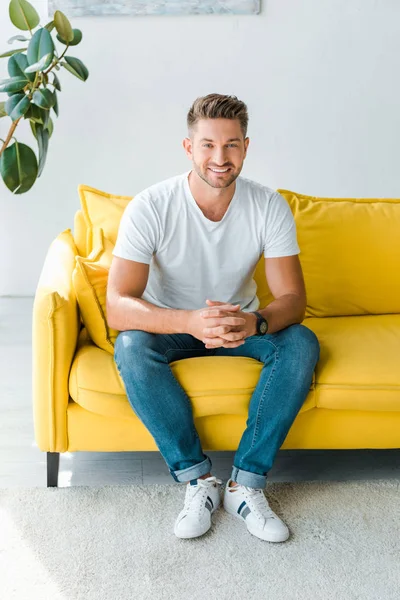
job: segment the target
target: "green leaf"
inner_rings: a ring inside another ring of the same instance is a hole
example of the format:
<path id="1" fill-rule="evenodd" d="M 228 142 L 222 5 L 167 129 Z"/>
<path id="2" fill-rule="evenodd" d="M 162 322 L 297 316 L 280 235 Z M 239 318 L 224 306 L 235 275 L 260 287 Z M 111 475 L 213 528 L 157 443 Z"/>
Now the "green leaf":
<path id="1" fill-rule="evenodd" d="M 61 91 L 61 85 L 59 80 L 56 74 L 52 71 L 53 77 L 53 84 L 56 90 Z"/>
<path id="2" fill-rule="evenodd" d="M 30 124 L 32 132 L 36 139 L 37 139 L 36 127 L 36 123 L 31 120 L 30 119 Z"/>
<path id="3" fill-rule="evenodd" d="M 84 64 L 77 58 L 66 56 L 64 58 L 66 62 L 61 62 L 60 64 L 75 76 L 84 81 L 88 78 L 89 74 L 88 70 Z"/>
<path id="4" fill-rule="evenodd" d="M 44 109 L 50 110 L 54 106 L 55 100 L 52 93 L 49 89 L 45 88 L 46 89 L 39 89 L 34 91 L 32 99 L 32 103 Z"/>
<path id="5" fill-rule="evenodd" d="M 57 10 L 54 14 L 53 18 L 55 25 L 57 31 L 61 38 L 67 42 L 67 43 L 71 42 L 74 38 L 74 34 L 70 23 L 68 19 L 61 11 Z"/>
<path id="6" fill-rule="evenodd" d="M 9 44 L 14 43 L 12 42 L 17 40 L 20 41 L 29 41 L 29 38 L 26 37 L 22 35 L 16 35 L 12 37 L 11 37 L 8 41 Z"/>
<path id="7" fill-rule="evenodd" d="M 33 65 L 37 63 L 46 55 L 50 54 L 53 58 L 55 49 L 53 40 L 49 31 L 45 28 L 41 28 L 34 34 L 29 44 L 27 52 L 27 56 L 29 65 Z"/>
<path id="8" fill-rule="evenodd" d="M 25 70 L 28 66 L 28 62 L 26 54 L 18 54 L 11 57 L 8 62 L 8 72 L 11 77 L 16 77 L 18 76 L 26 78 L 27 82 L 29 81 L 33 82 L 36 76 L 32 74 L 25 74 Z"/>
<path id="9" fill-rule="evenodd" d="M 46 129 L 47 128 L 50 118 L 50 110 L 43 110 L 42 108 L 43 112 L 43 125 Z"/>
<path id="10" fill-rule="evenodd" d="M 20 49 L 16 49 L 12 50 L 0 55 L 0 58 L 3 58 L 11 56 L 18 53 L 25 52 L 26 49 L 27 51 L 27 48 L 18 48 Z"/>
<path id="11" fill-rule="evenodd" d="M 5 102 L 0 102 L 0 118 L 7 116 L 8 116 L 6 111 L 5 110 Z"/>
<path id="12" fill-rule="evenodd" d="M 51 63 L 53 59 L 53 53 L 49 53 L 49 54 L 44 55 L 38 62 L 33 64 L 26 68 L 24 72 L 30 74 L 28 73 L 40 72 L 45 70 Z"/>
<path id="13" fill-rule="evenodd" d="M 45 28 L 50 32 L 54 29 L 55 25 L 55 24 L 53 20 L 51 21 L 45 25 Z"/>
<path id="14" fill-rule="evenodd" d="M 50 117 L 48 124 L 42 128 L 49 132 L 49 138 L 51 137 L 54 129 L 54 127 L 52 119 Z M 31 128 L 34 135 L 37 140 L 37 124 L 31 121 L 30 122 Z"/>
<path id="15" fill-rule="evenodd" d="M 6 148 L 3 152 L 0 158 L 0 173 L 6 186 L 15 194 L 21 194 L 26 192 L 32 187 L 36 180 L 38 171 L 38 166 L 36 156 L 32 149 L 28 146 L 17 141 Z"/>
<path id="16" fill-rule="evenodd" d="M 23 77 L 17 76 L 18 77 L 13 77 L 9 79 L 4 80 L 0 80 L 0 92 L 9 92 L 13 93 L 22 90 L 27 84 L 27 79 Z"/>
<path id="17" fill-rule="evenodd" d="M 25 30 L 30 30 L 35 28 L 39 24 L 40 20 L 39 16 L 37 12 L 33 6 L 26 0 L 11 0 L 9 7 L 9 15 L 12 22 L 18 29 Z"/>
<path id="18" fill-rule="evenodd" d="M 5 106 L 8 115 L 11 117 L 12 121 L 15 121 L 24 115 L 28 110 L 30 106 L 30 101 L 28 96 L 24 94 L 15 94 L 6 101 Z"/>
<path id="19" fill-rule="evenodd" d="M 56 90 L 54 90 L 53 93 L 54 100 L 54 104 L 53 109 L 55 113 L 57 116 L 58 118 L 59 114 L 58 99 L 58 98 Z"/>
<path id="20" fill-rule="evenodd" d="M 31 104 L 27 112 L 24 116 L 24 119 L 29 119 L 35 123 L 44 124 L 44 115 L 50 111 L 42 109 L 41 108 L 31 103 Z"/>
<path id="21" fill-rule="evenodd" d="M 54 125 L 52 120 L 49 116 L 49 121 L 47 125 L 47 129 L 49 133 L 49 139 L 52 136 L 54 128 Z"/>
<path id="22" fill-rule="evenodd" d="M 38 173 L 37 177 L 39 178 L 42 172 L 46 159 L 48 147 L 49 137 L 49 131 L 42 126 L 38 124 L 36 127 L 37 137 L 39 152 L 39 160 Z"/>
<path id="23" fill-rule="evenodd" d="M 64 39 L 58 34 L 56 36 L 59 41 L 65 45 L 68 45 L 73 46 L 77 45 L 81 42 L 82 38 L 82 34 L 81 30 L 77 29 L 72 29 L 74 36 L 72 41 L 68 42 Z"/>

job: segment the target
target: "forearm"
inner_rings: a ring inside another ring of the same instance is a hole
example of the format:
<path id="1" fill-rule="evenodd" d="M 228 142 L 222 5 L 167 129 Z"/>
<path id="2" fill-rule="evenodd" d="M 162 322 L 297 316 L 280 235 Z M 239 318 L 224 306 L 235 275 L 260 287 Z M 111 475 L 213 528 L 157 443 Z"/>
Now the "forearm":
<path id="1" fill-rule="evenodd" d="M 135 329 L 156 333 L 170 334 L 177 333 L 187 333 L 187 324 L 189 313 L 192 311 L 186 310 L 161 308 L 142 299 L 126 296 L 119 296 L 113 303 L 112 307 L 107 307 L 107 321 L 110 327 L 119 331 Z"/>
<path id="2" fill-rule="evenodd" d="M 287 294 L 275 300 L 263 309 L 257 310 L 268 322 L 268 334 L 281 330 L 292 324 L 300 323 L 304 320 L 305 312 L 304 300 L 301 297 L 294 294 Z M 253 334 L 254 336 L 256 332 L 255 328 Z"/>

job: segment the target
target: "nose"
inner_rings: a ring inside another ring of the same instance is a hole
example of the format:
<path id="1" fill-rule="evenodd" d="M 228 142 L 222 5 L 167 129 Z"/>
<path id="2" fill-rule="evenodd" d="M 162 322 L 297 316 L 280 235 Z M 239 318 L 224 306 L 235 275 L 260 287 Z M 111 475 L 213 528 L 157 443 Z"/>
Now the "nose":
<path id="1" fill-rule="evenodd" d="M 212 163 L 215 168 L 224 168 L 230 166 L 230 162 L 226 160 L 225 155 L 225 150 L 223 149 L 218 150 L 218 148 L 213 155 L 213 163 Z"/>

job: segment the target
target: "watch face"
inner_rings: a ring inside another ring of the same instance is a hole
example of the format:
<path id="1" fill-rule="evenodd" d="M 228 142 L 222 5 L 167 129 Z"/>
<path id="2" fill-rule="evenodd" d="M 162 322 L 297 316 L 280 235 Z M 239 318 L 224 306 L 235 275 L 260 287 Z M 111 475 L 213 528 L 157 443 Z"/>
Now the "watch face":
<path id="1" fill-rule="evenodd" d="M 260 331 L 263 335 L 264 334 L 267 332 L 268 326 L 266 322 L 267 321 L 263 321 L 260 326 Z"/>

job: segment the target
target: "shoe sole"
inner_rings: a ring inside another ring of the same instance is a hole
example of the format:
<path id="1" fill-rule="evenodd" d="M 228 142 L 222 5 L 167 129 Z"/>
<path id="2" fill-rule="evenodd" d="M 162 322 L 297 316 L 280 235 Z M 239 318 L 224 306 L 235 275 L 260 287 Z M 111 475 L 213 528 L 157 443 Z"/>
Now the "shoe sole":
<path id="1" fill-rule="evenodd" d="M 181 539 L 190 539 L 202 536 L 210 530 L 212 525 L 212 521 L 210 525 L 204 532 L 200 533 L 198 533 L 191 535 L 182 535 L 177 533 L 174 527 L 174 532 L 175 536 Z M 213 508 L 211 512 L 210 511 L 210 516 L 221 506 L 221 502 L 219 502 L 219 504 Z"/>
<path id="2" fill-rule="evenodd" d="M 229 509 L 224 505 L 223 505 L 226 512 L 231 515 L 239 519 L 243 522 L 245 522 L 247 529 L 249 533 L 260 539 L 264 541 L 274 542 L 282 542 L 286 541 L 289 537 L 290 533 L 285 536 L 287 537 L 282 538 L 282 536 L 272 536 L 268 539 L 261 537 L 255 533 L 255 532 L 250 529 L 244 519 L 235 511 L 235 512 Z"/>

